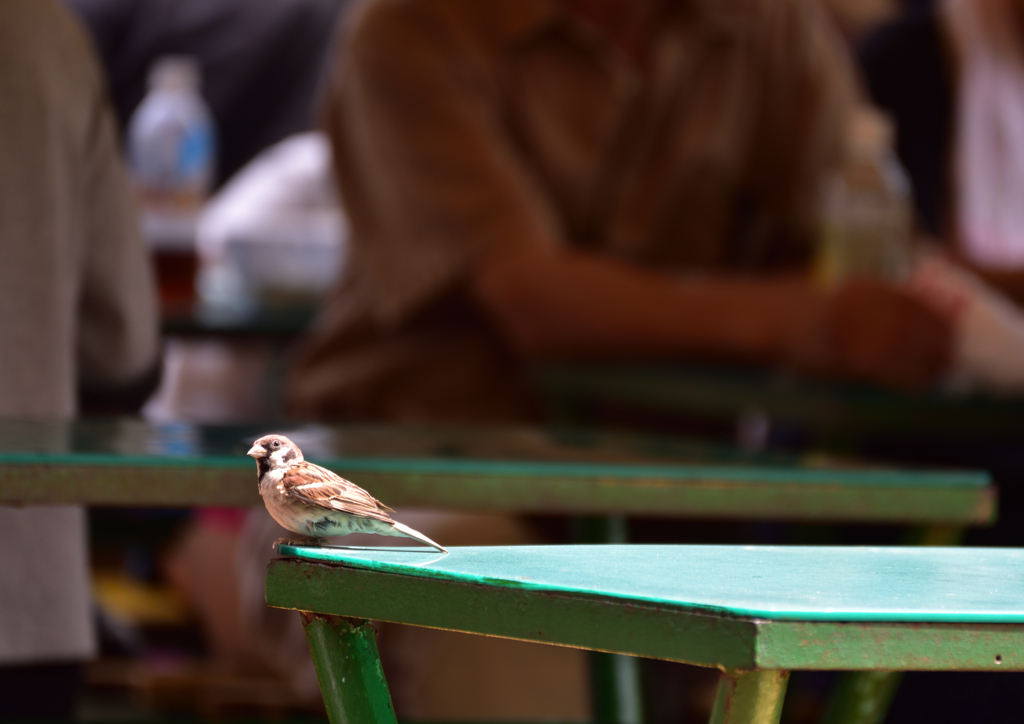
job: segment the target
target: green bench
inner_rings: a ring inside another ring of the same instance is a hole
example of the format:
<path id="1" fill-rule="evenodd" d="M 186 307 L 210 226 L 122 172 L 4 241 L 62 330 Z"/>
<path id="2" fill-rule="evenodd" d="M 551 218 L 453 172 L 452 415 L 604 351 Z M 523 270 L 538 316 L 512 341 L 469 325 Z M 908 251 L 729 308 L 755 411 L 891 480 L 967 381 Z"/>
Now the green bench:
<path id="1" fill-rule="evenodd" d="M 279 427 L 301 445 L 306 457 L 355 481 L 388 505 L 482 512 L 583 516 L 646 516 L 668 518 L 901 524 L 959 527 L 990 524 L 995 519 L 996 491 L 989 474 L 979 471 L 904 470 L 864 466 L 814 464 L 795 456 L 775 454 L 749 455 L 721 446 L 633 435 L 530 428 L 420 428 L 401 426 L 306 426 L 295 430 Z M 147 507 L 260 506 L 254 464 L 245 454 L 253 439 L 269 431 L 268 426 L 203 426 L 147 423 L 125 420 L 95 420 L 64 423 L 0 421 L 0 505 L 55 504 Z"/>
<path id="2" fill-rule="evenodd" d="M 281 546 L 283 558 L 270 562 L 266 580 L 266 599 L 270 606 L 300 610 L 329 715 L 333 724 L 394 724 L 395 718 L 369 621 L 385 621 L 675 661 L 723 670 L 711 720 L 716 724 L 773 724 L 779 720 L 789 675 L 792 670 L 831 670 L 868 672 L 969 670 L 976 671 L 1024 671 L 1024 550 L 1009 549 L 607 545 L 577 546 L 456 548 L 447 556 L 419 549 L 320 548 Z M 891 676 L 882 676 L 883 685 L 872 700 L 869 677 L 860 677 L 854 706 L 845 706 L 841 695 L 829 716 L 832 722 L 877 721 L 889 704 Z"/>

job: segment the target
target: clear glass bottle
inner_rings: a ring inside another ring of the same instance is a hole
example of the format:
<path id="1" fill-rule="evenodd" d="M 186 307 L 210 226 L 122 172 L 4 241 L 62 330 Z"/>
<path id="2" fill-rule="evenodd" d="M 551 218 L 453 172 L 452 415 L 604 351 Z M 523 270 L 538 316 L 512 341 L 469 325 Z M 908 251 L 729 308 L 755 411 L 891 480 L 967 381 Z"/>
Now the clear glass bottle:
<path id="1" fill-rule="evenodd" d="M 187 56 L 164 56 L 155 62 L 149 74 L 149 91 L 130 119 L 128 130 L 128 150 L 129 164 L 139 200 L 143 235 L 155 255 L 165 313 L 169 308 L 177 309 L 191 304 L 194 297 L 194 277 L 196 269 L 195 236 L 198 215 L 210 192 L 215 166 L 215 130 L 212 115 L 201 95 L 199 65 L 195 59 Z"/>
<path id="2" fill-rule="evenodd" d="M 839 170 L 825 184 L 822 212 L 822 225 L 817 269 L 818 277 L 824 285 L 833 286 L 852 276 L 868 276 L 897 283 L 905 281 L 910 274 L 913 255 L 913 211 L 909 182 L 892 149 L 893 127 L 888 118 L 874 108 L 864 107 L 856 112 L 849 125 L 845 160 Z"/>

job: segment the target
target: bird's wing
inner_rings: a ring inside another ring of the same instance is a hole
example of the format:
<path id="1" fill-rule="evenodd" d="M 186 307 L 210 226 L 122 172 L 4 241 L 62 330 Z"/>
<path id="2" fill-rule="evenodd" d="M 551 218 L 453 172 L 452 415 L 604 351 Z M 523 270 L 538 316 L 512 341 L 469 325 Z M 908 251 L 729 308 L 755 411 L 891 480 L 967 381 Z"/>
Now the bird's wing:
<path id="1" fill-rule="evenodd" d="M 305 503 L 337 510 L 354 515 L 376 519 L 385 522 L 392 522 L 388 512 L 392 510 L 381 503 L 360 487 L 328 470 L 314 464 L 303 461 L 292 466 L 286 471 L 282 479 L 282 483 L 285 493 Z"/>

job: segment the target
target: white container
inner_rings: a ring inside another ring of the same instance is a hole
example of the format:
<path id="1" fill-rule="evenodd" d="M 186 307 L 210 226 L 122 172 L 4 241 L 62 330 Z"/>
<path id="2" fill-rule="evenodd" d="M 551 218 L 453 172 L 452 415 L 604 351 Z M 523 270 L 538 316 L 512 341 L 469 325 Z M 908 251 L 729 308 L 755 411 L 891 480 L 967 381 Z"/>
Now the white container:
<path id="1" fill-rule="evenodd" d="M 893 130 L 890 121 L 878 111 L 864 106 L 854 115 L 848 133 L 845 161 L 840 170 L 826 182 L 822 212 L 822 229 L 818 263 L 818 276 L 825 285 L 833 286 L 852 276 L 868 276 L 897 283 L 905 281 L 911 272 L 913 247 L 913 214 L 909 182 L 892 149 Z"/>
<path id="2" fill-rule="evenodd" d="M 210 319 L 246 318 L 260 308 L 271 309 L 318 306 L 338 279 L 346 257 L 348 225 L 339 203 L 332 172 L 330 143 L 323 133 L 309 132 L 290 137 L 265 150 L 231 178 L 208 203 L 201 214 L 196 236 L 200 265 L 197 288 L 201 312 Z"/>
<path id="3" fill-rule="evenodd" d="M 132 116 L 128 129 L 128 157 L 141 205 L 143 234 L 152 249 L 164 251 L 190 251 L 194 249 L 195 230 L 198 214 L 210 191 L 215 167 L 215 129 L 211 113 L 200 93 L 199 66 L 195 59 L 187 56 L 164 56 L 155 62 L 149 74 L 149 91 Z"/>

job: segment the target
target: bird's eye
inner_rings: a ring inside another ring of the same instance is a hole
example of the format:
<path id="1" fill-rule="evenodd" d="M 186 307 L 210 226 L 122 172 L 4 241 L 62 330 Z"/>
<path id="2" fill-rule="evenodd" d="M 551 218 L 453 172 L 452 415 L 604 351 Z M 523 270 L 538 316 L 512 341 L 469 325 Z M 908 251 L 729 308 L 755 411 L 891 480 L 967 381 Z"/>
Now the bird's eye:
<path id="1" fill-rule="evenodd" d="M 276 440 L 272 442 L 272 446 L 275 448 L 281 447 L 280 446 L 280 441 Z"/>

